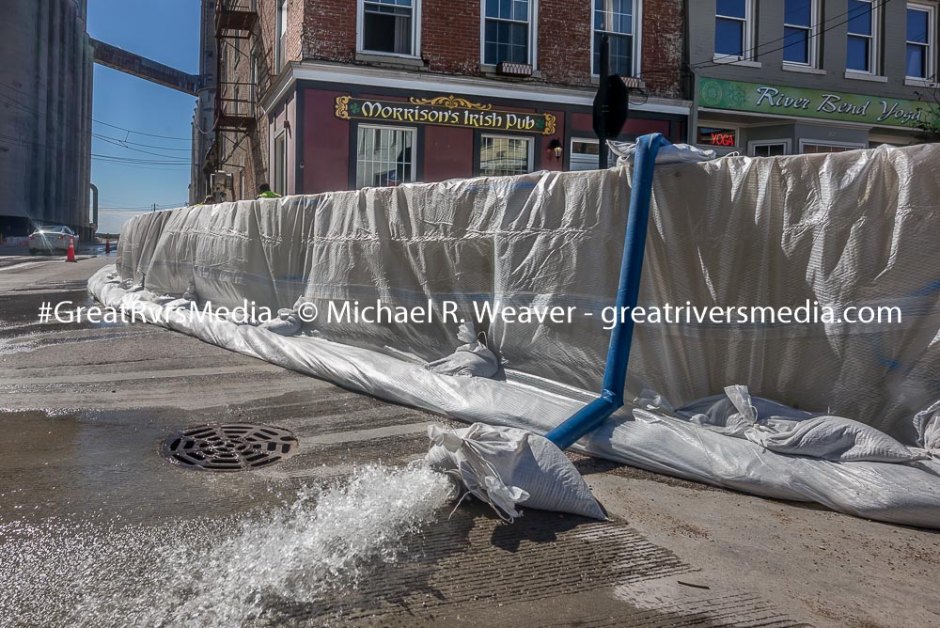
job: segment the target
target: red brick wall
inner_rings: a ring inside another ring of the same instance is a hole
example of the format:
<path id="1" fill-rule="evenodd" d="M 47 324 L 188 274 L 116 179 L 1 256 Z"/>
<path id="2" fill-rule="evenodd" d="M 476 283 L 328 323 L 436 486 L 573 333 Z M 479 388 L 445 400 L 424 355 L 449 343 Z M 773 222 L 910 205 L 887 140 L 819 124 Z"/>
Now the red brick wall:
<path id="1" fill-rule="evenodd" d="M 522 81 L 582 87 L 591 85 L 591 47 L 593 0 L 540 0 L 538 4 L 538 76 Z M 422 57 L 428 71 L 480 77 L 480 13 L 482 6 L 480 0 L 422 0 Z M 650 94 L 671 97 L 680 96 L 679 67 L 682 60 L 683 23 L 682 0 L 643 0 L 642 69 Z M 302 45 L 296 47 L 297 54 L 308 59 L 350 62 L 355 60 L 356 30 L 356 0 L 305 0 L 302 13 L 299 9 L 300 0 L 289 0 L 291 4 L 291 22 L 302 21 Z M 288 35 L 292 38 L 294 30 L 289 26 Z"/>
<path id="2" fill-rule="evenodd" d="M 591 85 L 591 45 L 593 0 L 542 0 L 539 4 L 538 57 L 538 69 L 544 81 L 551 83 L 570 85 Z"/>
<path id="3" fill-rule="evenodd" d="M 682 0 L 644 0 L 642 44 L 641 72 L 649 92 L 654 95 L 668 97 L 682 97 L 680 75 L 680 68 L 683 58 L 684 20 Z"/>
<path id="4" fill-rule="evenodd" d="M 356 33 L 357 5 L 356 0 L 306 0 L 303 16 L 303 58 L 347 62 L 354 60 L 356 44 Z"/>
<path id="5" fill-rule="evenodd" d="M 479 0 L 422 0 L 422 55 L 429 69 L 436 72 L 470 75 L 478 75 L 481 55 L 480 49 L 481 7 Z"/>

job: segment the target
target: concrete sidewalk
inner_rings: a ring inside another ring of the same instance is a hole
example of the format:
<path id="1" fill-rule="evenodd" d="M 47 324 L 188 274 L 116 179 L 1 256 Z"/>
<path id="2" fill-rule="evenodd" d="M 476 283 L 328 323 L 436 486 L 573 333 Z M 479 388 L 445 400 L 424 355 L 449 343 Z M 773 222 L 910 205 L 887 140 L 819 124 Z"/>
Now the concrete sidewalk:
<path id="1" fill-rule="evenodd" d="M 398 467 L 427 451 L 426 425 L 448 420 L 360 395 L 152 326 L 37 324 L 37 311 L 42 300 L 88 303 L 83 281 L 111 257 L 65 264 L 53 257 L 0 269 L 0 423 L 5 436 L 0 463 L 0 624 L 63 624 L 75 619 L 81 589 L 68 565 L 89 552 L 100 553 L 99 568 L 122 587 L 149 586 L 138 576 L 150 557 L 129 557 L 118 539 L 147 538 L 149 543 L 172 544 L 183 528 L 212 542 L 232 533 L 236 521 L 262 520 L 267 512 L 293 502 L 299 490 L 349 476 L 357 466 L 378 462 Z M 264 622 L 318 625 L 334 622 L 386 625 L 580 625 L 584 626 L 789 625 L 903 626 L 940 624 L 940 603 L 931 592 L 940 561 L 940 534 L 870 522 L 813 507 L 769 501 L 576 456 L 572 457 L 613 519 L 608 523 L 530 511 L 514 525 L 504 524 L 480 506 L 462 505 L 451 518 L 449 507 L 440 512 L 435 524 L 408 538 L 397 562 L 375 566 L 354 590 L 338 591 L 332 599 L 299 604 L 272 598 Z M 288 428 L 300 438 L 300 454 L 263 470 L 228 474 L 197 472 L 167 463 L 159 454 L 160 442 L 175 430 L 200 423 L 250 421 Z M 75 542 L 48 552 L 49 529 Z"/>

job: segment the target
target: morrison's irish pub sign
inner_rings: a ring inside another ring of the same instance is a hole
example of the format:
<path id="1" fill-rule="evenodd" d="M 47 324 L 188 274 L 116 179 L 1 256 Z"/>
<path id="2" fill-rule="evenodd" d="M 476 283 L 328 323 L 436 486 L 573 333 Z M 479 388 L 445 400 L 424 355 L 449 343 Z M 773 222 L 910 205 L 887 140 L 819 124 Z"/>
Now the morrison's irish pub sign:
<path id="1" fill-rule="evenodd" d="M 702 79 L 699 83 L 698 91 L 699 107 L 730 110 L 860 123 L 883 126 L 916 127 L 927 117 L 925 103 L 907 100 L 804 88 L 799 88 L 714 79 Z"/>
<path id="2" fill-rule="evenodd" d="M 427 99 L 411 98 L 409 102 L 398 102 L 355 98 L 348 96 L 337 97 L 335 114 L 338 118 L 384 122 L 426 124 L 503 131 L 535 132 L 550 135 L 556 133 L 556 117 L 548 113 L 535 114 L 494 110 L 492 105 L 477 103 L 450 95 Z"/>

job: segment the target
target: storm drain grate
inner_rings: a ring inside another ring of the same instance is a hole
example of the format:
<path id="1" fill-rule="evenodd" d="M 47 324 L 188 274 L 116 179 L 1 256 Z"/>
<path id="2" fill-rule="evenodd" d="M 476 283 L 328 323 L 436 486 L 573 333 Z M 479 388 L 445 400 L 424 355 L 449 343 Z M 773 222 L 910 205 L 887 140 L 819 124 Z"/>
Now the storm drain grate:
<path id="1" fill-rule="evenodd" d="M 169 437 L 164 441 L 162 449 L 164 456 L 185 466 L 215 471 L 239 471 L 261 468 L 293 456 L 299 448 L 298 440 L 290 431 L 273 426 L 244 423 L 210 424 L 186 429 Z"/>

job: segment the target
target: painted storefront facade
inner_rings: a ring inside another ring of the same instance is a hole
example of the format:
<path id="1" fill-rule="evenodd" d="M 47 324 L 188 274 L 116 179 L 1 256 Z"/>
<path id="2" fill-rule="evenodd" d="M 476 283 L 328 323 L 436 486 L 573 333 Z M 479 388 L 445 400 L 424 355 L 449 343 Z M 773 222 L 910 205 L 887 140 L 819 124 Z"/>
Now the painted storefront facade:
<path id="1" fill-rule="evenodd" d="M 271 143 L 272 187 L 289 194 L 307 194 L 413 182 L 433 182 L 456 178 L 520 174 L 540 170 L 573 170 L 598 168 L 597 141 L 592 126 L 592 89 L 532 88 L 464 78 L 435 77 L 423 80 L 389 71 L 327 67 L 309 63 L 291 68 L 289 76 L 268 107 Z M 643 104 L 634 107 L 619 139 L 627 141 L 645 133 L 658 132 L 675 141 L 683 141 L 688 132 L 688 104 L 648 98 Z"/>
<path id="2" fill-rule="evenodd" d="M 692 92 L 695 108 L 691 142 L 723 153 L 734 152 L 756 156 L 843 151 L 886 144 L 901 146 L 924 140 L 920 125 L 936 111 L 931 95 L 937 92 L 937 2 L 882 3 L 864 0 L 788 0 L 705 0 L 689 4 L 689 66 L 695 77 Z"/>

